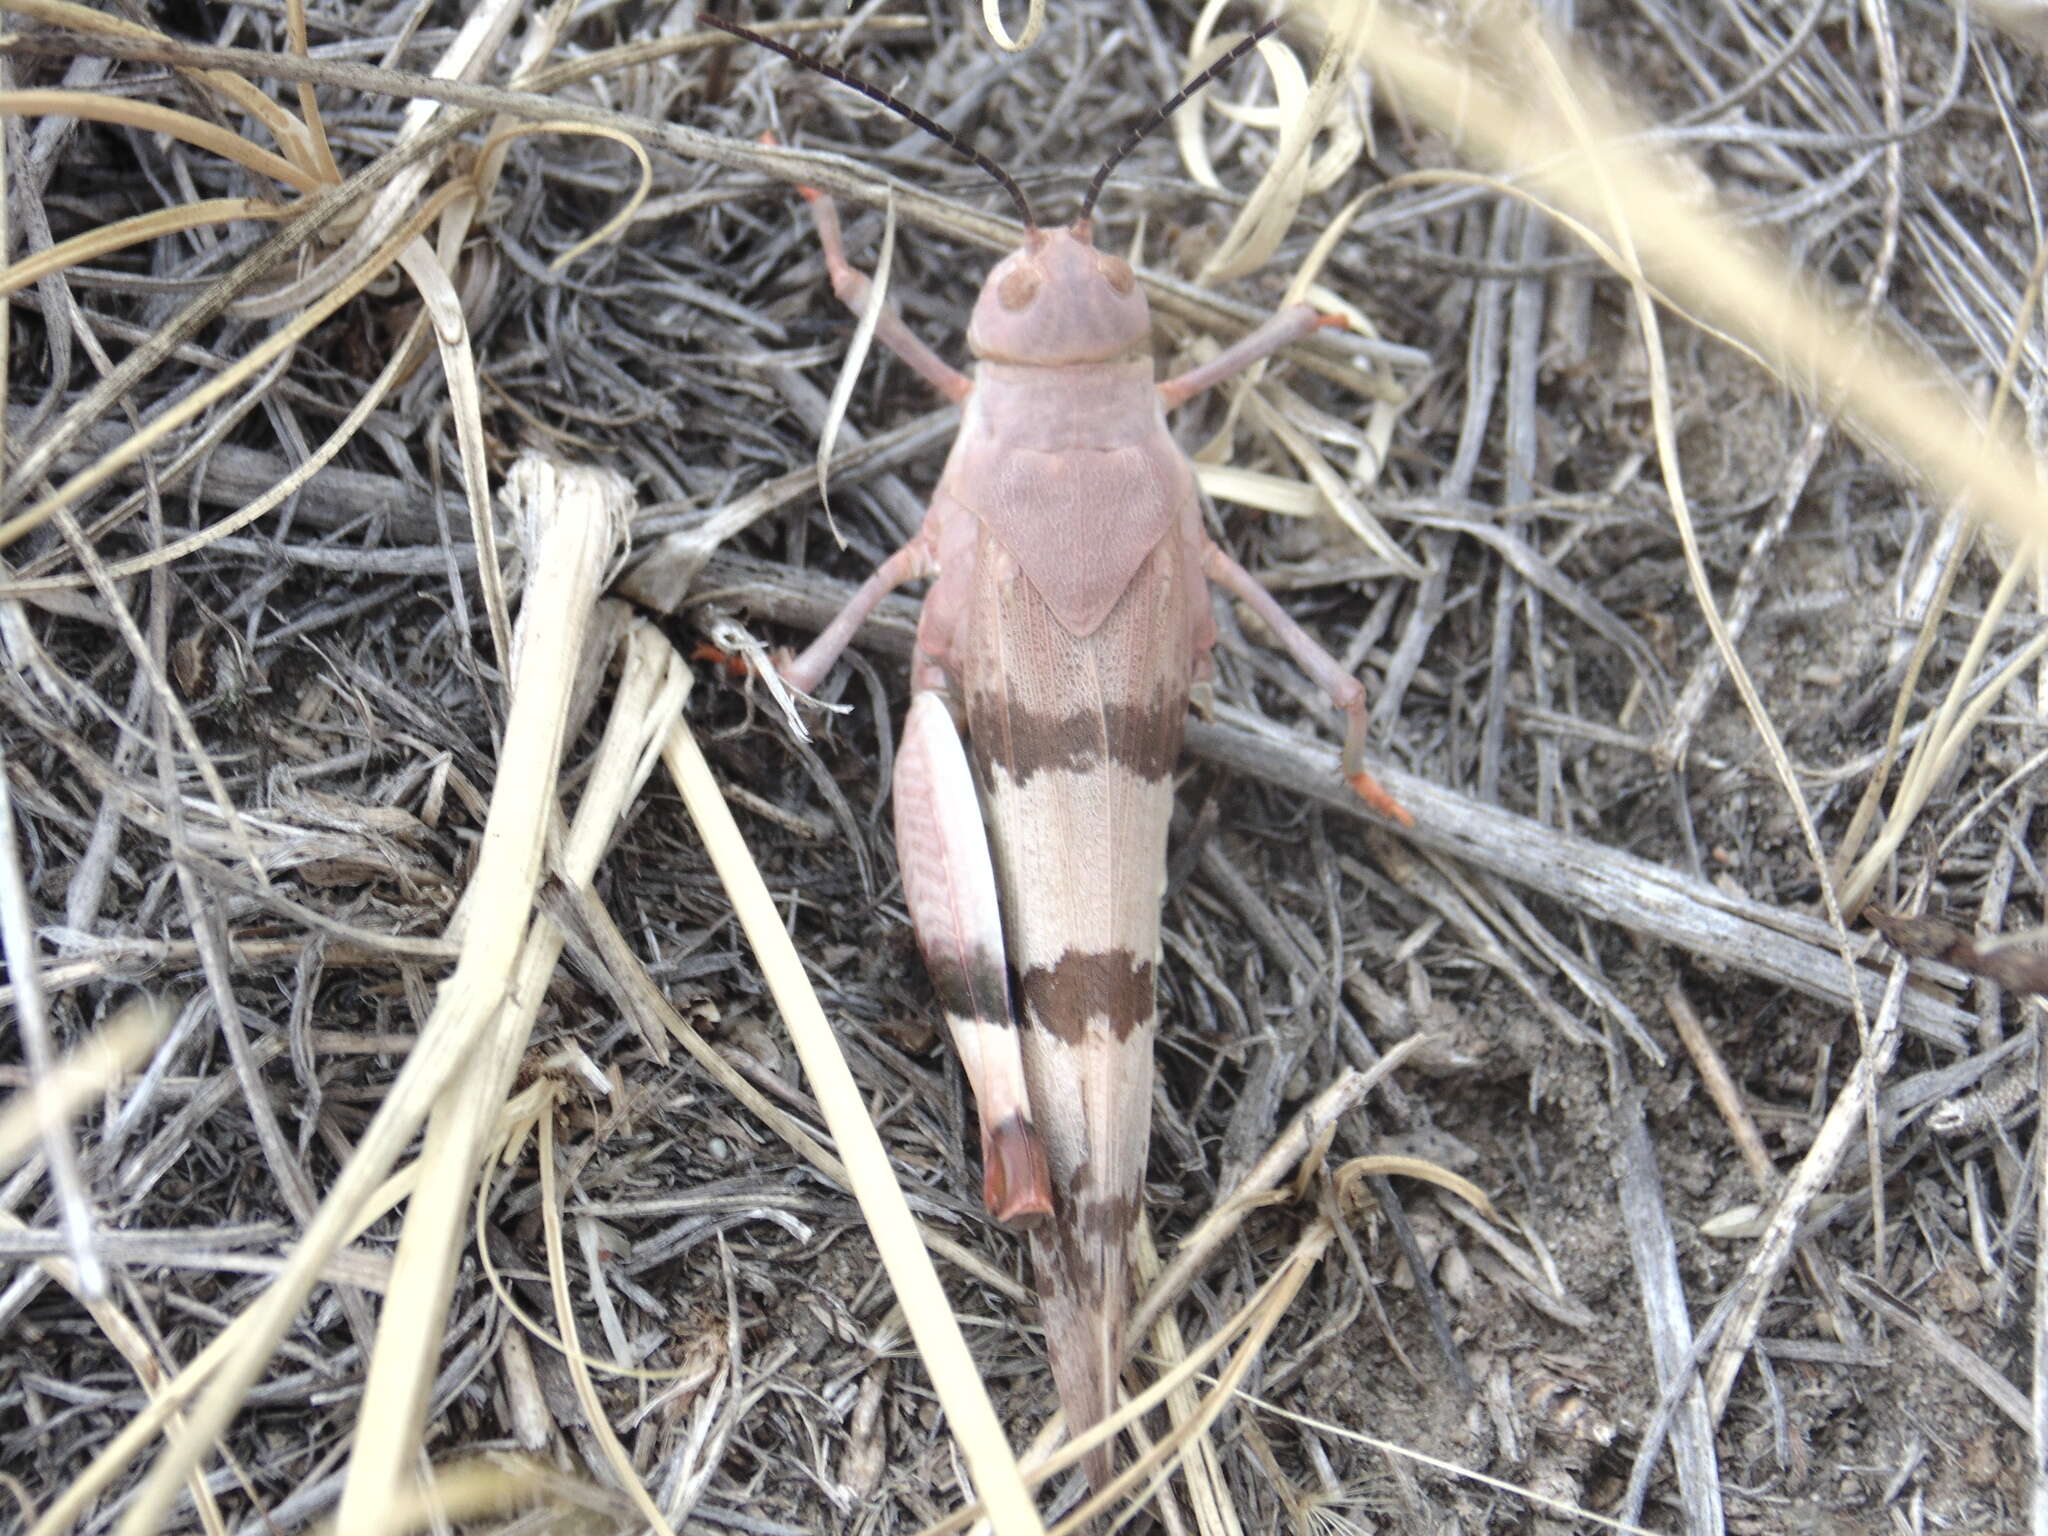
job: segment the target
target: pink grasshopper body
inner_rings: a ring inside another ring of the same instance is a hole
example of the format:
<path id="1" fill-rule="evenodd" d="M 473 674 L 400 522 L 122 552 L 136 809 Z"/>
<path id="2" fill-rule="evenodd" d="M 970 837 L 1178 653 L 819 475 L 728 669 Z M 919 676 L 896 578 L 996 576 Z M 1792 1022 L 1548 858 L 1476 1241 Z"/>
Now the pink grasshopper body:
<path id="1" fill-rule="evenodd" d="M 880 597 L 907 580 L 929 579 L 913 662 L 913 698 L 893 787 L 905 901 L 978 1104 L 988 1209 L 1000 1221 L 1028 1228 L 1055 1384 L 1074 1433 L 1114 1412 L 1149 1137 L 1160 922 L 1174 778 L 1192 686 L 1210 674 L 1212 580 L 1254 609 L 1349 719 L 1343 768 L 1360 795 L 1396 821 L 1409 818 L 1362 769 L 1365 693 L 1203 529 L 1193 470 L 1167 429 L 1165 411 L 1331 321 L 1304 305 L 1288 308 L 1204 366 L 1162 383 L 1155 379 L 1148 304 L 1127 263 L 1093 247 L 1086 218 L 1063 230 L 1035 229 L 985 280 L 966 337 L 978 364 L 971 379 L 949 367 L 885 309 L 875 335 L 964 411 L 958 435 L 920 531 L 876 571 L 816 641 L 782 671 L 797 689 L 815 690 Z M 808 193 L 837 296 L 860 313 L 871 286 L 845 259 L 834 205 Z M 1108 1455 L 1089 1458 L 1091 1480 L 1106 1481 Z"/>
<path id="2" fill-rule="evenodd" d="M 903 580 L 931 578 L 917 635 L 912 709 L 893 790 L 905 895 L 979 1103 L 989 1210 L 1003 1221 L 1033 1220 L 1031 1241 L 1054 1374 L 1071 1426 L 1083 1428 L 1113 1411 L 1149 1133 L 1160 907 L 1175 768 L 1192 684 L 1207 676 L 1215 629 L 1206 594 L 1209 579 L 1250 603 L 1352 719 L 1346 767 L 1361 795 L 1400 821 L 1408 819 L 1356 761 L 1364 725 L 1364 693 L 1203 530 L 1191 467 L 1167 431 L 1164 410 L 1323 323 L 1306 307 L 1285 312 L 1199 371 L 1156 383 L 1147 306 L 1125 262 L 1093 250 L 1086 227 L 1034 234 L 987 279 L 968 334 L 976 377 L 936 380 L 964 402 L 962 425 L 923 526 L 784 674 L 799 689 L 815 688 L 877 599 Z M 1000 918 L 961 889 L 979 861 L 979 826 L 949 831 L 978 804 L 992 845 Z M 843 266 L 830 204 L 814 202 L 840 293 L 858 309 L 865 283 Z M 974 771 L 943 776 L 923 767 L 932 755 L 960 753 L 948 704 L 963 705 Z M 929 376 L 933 360 L 886 321 L 877 333 Z M 1015 1024 L 999 983 L 1009 968 L 1019 979 Z M 1003 1063 L 1018 1059 L 1022 1091 Z"/>

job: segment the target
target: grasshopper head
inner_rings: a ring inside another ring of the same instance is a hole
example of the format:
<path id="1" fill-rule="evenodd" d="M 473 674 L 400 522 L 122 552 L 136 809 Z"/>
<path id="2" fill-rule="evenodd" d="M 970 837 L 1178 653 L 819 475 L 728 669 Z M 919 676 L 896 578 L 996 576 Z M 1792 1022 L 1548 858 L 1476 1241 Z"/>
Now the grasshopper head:
<path id="1" fill-rule="evenodd" d="M 1126 261 L 1095 249 L 1085 220 L 1066 229 L 1030 231 L 1023 246 L 1000 262 L 991 272 L 976 303 L 968 333 L 968 346 L 977 357 L 995 362 L 1050 367 L 1110 361 L 1145 347 L 1150 335 L 1149 307 Z"/>

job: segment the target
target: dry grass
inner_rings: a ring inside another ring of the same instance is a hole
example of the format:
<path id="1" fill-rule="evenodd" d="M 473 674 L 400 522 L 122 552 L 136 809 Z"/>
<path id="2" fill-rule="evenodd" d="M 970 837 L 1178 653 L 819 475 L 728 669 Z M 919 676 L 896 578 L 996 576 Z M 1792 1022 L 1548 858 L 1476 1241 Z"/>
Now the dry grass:
<path id="1" fill-rule="evenodd" d="M 788 182 L 847 198 L 851 248 L 949 357 L 988 254 L 1014 239 L 992 188 L 867 104 L 658 10 L 362 7 L 203 11 L 207 39 L 54 0 L 17 0 L 4 54 L 7 410 L 0 504 L 0 923 L 20 1052 L 0 1087 L 0 1468 L 35 1531 L 484 1529 L 863 1530 L 1071 1528 L 1099 1508 L 1180 1530 L 2033 1528 L 2048 1536 L 2048 1373 L 2036 951 L 2047 635 L 2036 456 L 2048 394 L 2037 140 L 2048 99 L 2033 43 L 1929 5 L 1420 11 L 1319 0 L 1111 183 L 1098 238 L 1131 252 L 1183 366 L 1292 297 L 1350 318 L 1180 424 L 1231 544 L 1373 688 L 1382 775 L 1419 821 L 1399 840 L 1358 814 L 1305 684 L 1226 621 L 1215 722 L 1197 726 L 1170 882 L 1147 1301 L 1124 1488 L 1091 1501 L 1056 1434 L 1021 1251 L 980 1217 L 970 1115 L 902 924 L 882 817 L 911 605 L 887 603 L 810 735 L 698 645 L 758 661 L 824 616 L 916 523 L 952 425 L 900 366 L 844 367 L 850 336 Z M 1035 2 L 994 25 L 958 14 L 771 17 L 961 128 L 1057 211 L 1123 129 L 1219 47 L 1237 12 Z"/>

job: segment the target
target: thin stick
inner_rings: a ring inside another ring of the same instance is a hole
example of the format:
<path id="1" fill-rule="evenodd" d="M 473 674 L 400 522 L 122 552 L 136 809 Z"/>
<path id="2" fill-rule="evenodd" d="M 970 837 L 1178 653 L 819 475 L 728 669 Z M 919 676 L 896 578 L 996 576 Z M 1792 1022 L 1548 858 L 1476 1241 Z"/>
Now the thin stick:
<path id="1" fill-rule="evenodd" d="M 38 1138 L 64 1122 L 99 1095 L 111 1090 L 125 1071 L 149 1051 L 168 1029 L 171 1013 L 159 1003 L 139 1001 L 130 1005 L 46 1070 L 34 1071 L 30 1085 L 0 1103 L 0 1175 L 12 1170 Z"/>
<path id="2" fill-rule="evenodd" d="M 1733 1293 L 1741 1300 L 1717 1347 L 1706 1374 L 1711 1414 L 1716 1424 L 1724 1411 L 1739 1367 L 1752 1342 L 1763 1313 L 1792 1254 L 1797 1232 L 1815 1196 L 1831 1181 L 1853 1133 L 1872 1106 L 1895 1057 L 1901 1037 L 1900 1019 L 1907 969 L 1903 963 L 1895 968 L 1871 1033 L 1870 1046 L 1858 1062 L 1798 1168 L 1786 1182 L 1763 1235 Z"/>
<path id="3" fill-rule="evenodd" d="M 51 1077 L 58 1065 L 51 1040 L 31 905 L 19 862 L 8 767 L 4 749 L 0 749 L 0 936 L 14 990 L 19 1033 L 32 1082 L 39 1085 Z M 43 1118 L 40 1129 L 51 1187 L 81 1293 L 91 1302 L 105 1298 L 107 1280 L 105 1267 L 93 1243 L 93 1212 L 66 1121 L 61 1115 Z"/>
<path id="4" fill-rule="evenodd" d="M 662 754 L 753 948 L 835 1141 L 914 1339 L 997 1533 L 1040 1536 L 1044 1527 L 888 1160 L 888 1156 L 787 929 L 687 723 L 679 720 Z"/>
<path id="5" fill-rule="evenodd" d="M 1134 1309 L 1127 1329 L 1131 1338 L 1141 1337 L 1202 1272 L 1215 1253 L 1243 1221 L 1331 1129 L 1363 1102 L 1373 1088 L 1423 1043 L 1417 1035 L 1392 1047 L 1369 1072 L 1346 1071 L 1299 1113 L 1236 1187 L 1220 1199 L 1196 1230 L 1183 1239 L 1170 1262 Z"/>
<path id="6" fill-rule="evenodd" d="M 1738 1088 L 1687 995 L 1676 986 L 1667 988 L 1662 1001 L 1708 1093 L 1721 1114 L 1743 1160 L 1764 1196 L 1771 1196 L 1779 1182 L 1775 1167 Z"/>

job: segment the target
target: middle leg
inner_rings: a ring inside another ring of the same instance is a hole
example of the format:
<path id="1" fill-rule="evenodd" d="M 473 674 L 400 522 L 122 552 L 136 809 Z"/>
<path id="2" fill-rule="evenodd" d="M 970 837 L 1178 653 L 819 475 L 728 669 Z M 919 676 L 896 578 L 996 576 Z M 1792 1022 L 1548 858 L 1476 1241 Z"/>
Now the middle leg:
<path id="1" fill-rule="evenodd" d="M 1413 817 L 1364 769 L 1364 751 L 1367 717 L 1365 689 L 1358 679 L 1345 672 L 1334 657 L 1292 619 L 1264 586 L 1213 541 L 1208 541 L 1203 552 L 1203 569 L 1209 579 L 1251 608 L 1271 630 L 1303 670 L 1348 717 L 1342 769 L 1353 790 L 1373 809 L 1404 826 L 1413 826 Z"/>

